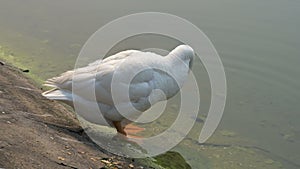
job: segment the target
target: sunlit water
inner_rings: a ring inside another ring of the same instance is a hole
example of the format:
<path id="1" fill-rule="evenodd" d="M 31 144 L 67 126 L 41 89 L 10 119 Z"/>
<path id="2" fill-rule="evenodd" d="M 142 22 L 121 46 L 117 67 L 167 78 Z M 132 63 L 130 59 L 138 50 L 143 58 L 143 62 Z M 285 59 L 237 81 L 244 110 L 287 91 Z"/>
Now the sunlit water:
<path id="1" fill-rule="evenodd" d="M 121 1 L 117 3 L 94 1 L 66 0 L 58 2 L 47 0 L 30 0 L 25 2 L 16 0 L 0 0 L 0 45 L 5 46 L 13 50 L 12 58 L 30 68 L 32 73 L 43 79 L 49 78 L 74 67 L 75 60 L 82 46 L 91 34 L 108 22 L 119 17 L 136 12 L 153 11 L 171 13 L 187 19 L 204 31 L 214 44 L 222 59 L 227 76 L 228 90 L 227 102 L 223 118 L 218 130 L 220 134 L 208 141 L 217 144 L 233 144 L 257 146 L 269 152 L 264 154 L 267 158 L 264 168 L 274 168 L 279 166 L 271 166 L 277 161 L 281 163 L 283 168 L 298 168 L 300 156 L 300 108 L 299 104 L 300 96 L 300 66 L 300 32 L 300 1 L 290 0 L 283 1 L 277 0 L 258 1 L 258 0 L 243 2 L 235 0 L 226 1 L 197 1 L 193 2 L 179 1 Z M 262 165 L 253 163 L 243 167 L 243 157 L 230 156 L 225 148 L 220 150 L 215 150 L 211 148 L 201 150 L 201 146 L 196 144 L 201 124 L 200 119 L 191 132 L 189 138 L 180 144 L 175 150 L 179 151 L 194 168 L 205 166 L 209 168 L 216 168 L 229 165 L 221 162 L 230 161 L 241 168 L 249 168 Z M 210 99 L 209 81 L 205 71 L 198 60 L 194 72 L 200 81 L 201 103 L 200 112 L 204 114 L 208 110 Z M 122 44 L 116 50 L 130 47 L 138 49 L 145 43 L 149 46 L 158 47 L 166 42 L 171 42 L 164 47 L 168 48 L 176 43 L 166 39 L 153 36 L 149 38 L 142 38 Z M 173 114 L 169 113 L 164 119 L 174 119 Z M 27 58 L 17 58 L 21 55 Z M 176 105 L 170 108 L 176 109 Z M 214 163 L 221 163 L 216 166 Z"/>

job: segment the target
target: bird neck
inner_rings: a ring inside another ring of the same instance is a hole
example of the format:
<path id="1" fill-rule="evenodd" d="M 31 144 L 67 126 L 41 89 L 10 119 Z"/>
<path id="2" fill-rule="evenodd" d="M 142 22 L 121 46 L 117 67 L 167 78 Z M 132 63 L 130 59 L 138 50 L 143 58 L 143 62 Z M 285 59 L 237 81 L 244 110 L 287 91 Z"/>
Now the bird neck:
<path id="1" fill-rule="evenodd" d="M 181 88 L 183 85 L 184 81 L 185 81 L 189 71 L 189 61 L 187 60 L 183 60 L 181 55 L 177 53 L 171 53 L 167 56 L 166 56 L 168 67 L 168 73 L 170 73 L 170 75 L 175 81 L 179 88 Z"/>

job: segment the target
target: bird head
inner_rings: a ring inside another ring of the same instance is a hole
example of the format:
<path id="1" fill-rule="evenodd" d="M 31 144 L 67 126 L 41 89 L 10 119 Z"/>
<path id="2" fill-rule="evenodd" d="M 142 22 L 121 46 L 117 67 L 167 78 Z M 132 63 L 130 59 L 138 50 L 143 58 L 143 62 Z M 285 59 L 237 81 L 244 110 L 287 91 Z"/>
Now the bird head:
<path id="1" fill-rule="evenodd" d="M 193 60 L 195 54 L 193 49 L 188 45 L 180 45 L 178 46 L 169 53 L 169 55 L 179 57 L 182 61 L 186 62 L 187 60 L 189 65 L 188 65 L 190 69 L 192 68 Z"/>

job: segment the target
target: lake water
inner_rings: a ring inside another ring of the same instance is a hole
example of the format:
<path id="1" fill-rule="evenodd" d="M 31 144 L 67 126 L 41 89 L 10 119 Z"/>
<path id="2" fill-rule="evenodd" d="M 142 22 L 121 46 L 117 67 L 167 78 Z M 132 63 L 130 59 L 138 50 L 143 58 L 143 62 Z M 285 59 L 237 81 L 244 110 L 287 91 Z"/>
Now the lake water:
<path id="1" fill-rule="evenodd" d="M 85 42 L 97 29 L 116 18 L 133 13 L 149 11 L 170 13 L 189 20 L 203 31 L 211 40 L 219 53 L 226 72 L 228 89 L 227 101 L 224 115 L 215 135 L 207 142 L 214 144 L 203 146 L 196 144 L 202 123 L 199 119 L 187 138 L 173 150 L 180 152 L 194 168 L 257 168 L 300 168 L 300 70 L 300 32 L 300 1 L 292 0 L 239 1 L 235 0 L 223 1 L 219 0 L 203 1 L 182 1 L 176 0 L 158 1 L 125 0 L 117 2 L 69 0 L 58 1 L 44 0 L 0 0 L 0 46 L 12 49 L 11 59 L 23 66 L 30 69 L 31 73 L 43 80 L 73 68 L 80 49 Z M 201 105 L 200 112 L 205 113 L 208 109 L 210 101 L 210 93 L 209 82 L 205 71 L 199 62 L 194 71 L 200 79 Z M 143 43 L 164 44 L 164 38 L 159 42 L 154 41 L 160 38 L 154 36 L 129 43 L 125 47 L 138 48 L 138 44 Z M 169 120 L 173 115 L 161 118 Z"/>

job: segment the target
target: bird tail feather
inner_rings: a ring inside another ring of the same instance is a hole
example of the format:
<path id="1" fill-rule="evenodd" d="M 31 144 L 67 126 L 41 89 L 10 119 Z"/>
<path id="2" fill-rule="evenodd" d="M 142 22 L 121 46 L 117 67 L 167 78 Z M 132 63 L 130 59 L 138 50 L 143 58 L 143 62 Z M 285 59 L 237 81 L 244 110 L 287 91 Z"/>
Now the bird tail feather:
<path id="1" fill-rule="evenodd" d="M 56 89 L 52 89 L 41 94 L 45 97 L 52 100 L 66 100 L 70 101 L 72 100 L 72 96 L 71 93 L 55 88 Z"/>

